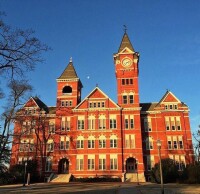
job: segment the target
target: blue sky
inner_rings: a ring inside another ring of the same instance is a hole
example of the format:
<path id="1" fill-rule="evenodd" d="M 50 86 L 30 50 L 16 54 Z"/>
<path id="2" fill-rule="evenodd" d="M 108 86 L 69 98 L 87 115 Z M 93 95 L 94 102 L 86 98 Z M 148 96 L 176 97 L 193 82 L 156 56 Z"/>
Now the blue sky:
<path id="1" fill-rule="evenodd" d="M 116 83 L 113 60 L 113 53 L 117 52 L 123 35 L 123 24 L 127 25 L 129 38 L 131 39 L 134 49 L 140 53 L 140 76 L 139 80 L 140 90 L 140 102 L 155 102 L 161 99 L 167 89 L 171 90 L 179 99 L 187 104 L 191 110 L 190 115 L 192 129 L 195 130 L 200 122 L 200 107 L 198 103 L 200 96 L 200 10 L 200 1 L 196 0 L 170 0 L 166 1 L 150 0 L 127 0 L 125 1 L 119 0 L 40 0 L 0 0 L 0 10 L 6 12 L 5 21 L 11 26 L 25 29 L 30 28 L 34 29 L 38 38 L 43 42 L 50 46 L 53 50 L 44 54 L 45 62 L 37 66 L 34 72 L 28 74 L 34 89 L 33 95 L 38 95 L 48 106 L 54 106 L 56 101 L 56 79 L 62 72 L 72 56 L 75 68 L 84 86 L 82 94 L 82 99 L 97 85 L 116 102 Z M 90 75 L 90 79 L 86 78 Z"/>

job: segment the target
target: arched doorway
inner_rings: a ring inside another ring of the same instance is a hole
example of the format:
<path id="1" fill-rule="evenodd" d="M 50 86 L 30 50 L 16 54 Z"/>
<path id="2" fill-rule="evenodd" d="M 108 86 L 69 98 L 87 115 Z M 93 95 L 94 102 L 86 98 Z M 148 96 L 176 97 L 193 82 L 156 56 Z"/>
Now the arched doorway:
<path id="1" fill-rule="evenodd" d="M 133 173 L 137 171 L 137 166 L 136 159 L 134 158 L 128 158 L 126 161 L 126 173 Z"/>
<path id="2" fill-rule="evenodd" d="M 69 174 L 69 163 L 68 159 L 64 158 L 59 161 L 58 170 L 58 174 Z"/>

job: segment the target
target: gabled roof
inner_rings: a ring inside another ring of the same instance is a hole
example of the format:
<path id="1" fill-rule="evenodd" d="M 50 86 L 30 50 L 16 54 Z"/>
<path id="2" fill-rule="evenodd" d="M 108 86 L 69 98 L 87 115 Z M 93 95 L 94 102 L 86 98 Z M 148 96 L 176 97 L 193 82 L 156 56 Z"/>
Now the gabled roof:
<path id="1" fill-rule="evenodd" d="M 95 98 L 102 99 L 100 98 L 104 99 L 107 98 L 105 99 L 109 99 L 112 104 L 115 108 L 119 108 L 120 110 L 120 106 L 117 104 L 104 93 L 99 87 L 95 87 L 83 100 L 84 101 L 82 101 L 73 109 L 77 109 L 80 108 L 83 103 L 90 98 L 90 99 L 94 98 L 95 100 Z"/>
<path id="2" fill-rule="evenodd" d="M 128 48 L 134 52 L 135 52 L 133 47 L 131 43 L 127 33 L 125 32 L 123 37 L 119 48 L 118 53 L 122 51 L 123 49 L 127 47 Z"/>
<path id="3" fill-rule="evenodd" d="M 24 105 L 23 107 L 33 107 L 33 105 L 34 103 L 36 107 L 40 108 L 40 110 L 46 110 L 44 111 L 48 112 L 48 108 L 45 103 L 44 103 L 37 97 L 31 97 Z"/>
<path id="4" fill-rule="evenodd" d="M 78 76 L 73 65 L 73 63 L 71 60 L 68 65 L 65 69 L 61 75 L 58 79 L 69 79 L 78 78 Z"/>
<path id="5" fill-rule="evenodd" d="M 181 102 L 172 92 L 167 90 L 163 97 L 161 99 L 158 104 L 169 102 L 174 102 L 181 103 Z"/>

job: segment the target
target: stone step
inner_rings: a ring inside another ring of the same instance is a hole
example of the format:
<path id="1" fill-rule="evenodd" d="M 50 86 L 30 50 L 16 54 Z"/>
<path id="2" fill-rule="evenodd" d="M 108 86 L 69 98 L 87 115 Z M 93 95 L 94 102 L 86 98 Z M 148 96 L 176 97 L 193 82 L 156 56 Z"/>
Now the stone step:
<path id="1" fill-rule="evenodd" d="M 68 183 L 70 181 L 71 175 L 72 174 L 59 174 L 55 176 L 55 178 L 50 182 L 55 183 L 53 182 L 60 183 Z"/>

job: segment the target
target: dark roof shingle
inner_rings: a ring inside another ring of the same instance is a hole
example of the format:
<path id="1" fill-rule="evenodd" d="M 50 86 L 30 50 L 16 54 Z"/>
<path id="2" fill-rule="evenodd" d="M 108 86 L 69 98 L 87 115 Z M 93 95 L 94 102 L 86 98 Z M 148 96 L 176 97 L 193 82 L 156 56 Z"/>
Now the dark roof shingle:
<path id="1" fill-rule="evenodd" d="M 124 35 L 121 42 L 118 52 L 120 52 L 126 47 L 127 47 L 134 52 L 135 52 L 133 47 L 130 41 L 127 33 L 124 33 Z"/>
<path id="2" fill-rule="evenodd" d="M 68 66 L 67 66 L 61 75 L 58 79 L 69 79 L 78 78 L 77 74 L 74 67 L 72 62 L 69 62 Z"/>

